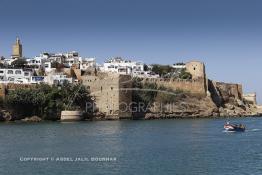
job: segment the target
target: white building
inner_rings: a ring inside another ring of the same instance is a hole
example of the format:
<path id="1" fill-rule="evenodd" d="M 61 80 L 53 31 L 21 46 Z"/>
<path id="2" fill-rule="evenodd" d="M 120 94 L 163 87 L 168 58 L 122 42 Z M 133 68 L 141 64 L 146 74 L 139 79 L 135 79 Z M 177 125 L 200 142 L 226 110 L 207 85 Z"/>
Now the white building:
<path id="1" fill-rule="evenodd" d="M 21 69 L 0 69 L 0 82 L 3 83 L 10 83 L 25 84 L 29 84 L 31 82 L 31 78 L 33 75 L 33 73 L 34 72 Z"/>
<path id="2" fill-rule="evenodd" d="M 138 71 L 143 72 L 144 70 L 144 64 L 142 62 L 138 62 L 127 60 L 125 60 L 121 58 L 114 58 L 107 60 L 104 64 L 102 68 L 101 66 L 101 71 L 108 72 L 112 72 L 122 74 L 127 74 L 131 75 L 133 73 L 131 72 Z"/>
<path id="3" fill-rule="evenodd" d="M 132 73 L 132 77 L 136 77 L 147 78 L 159 78 L 160 77 L 159 74 L 155 74 L 154 72 L 150 71 L 135 71 Z"/>
<path id="4" fill-rule="evenodd" d="M 39 68 L 44 67 L 45 62 L 47 62 L 48 58 L 48 56 L 46 55 L 40 54 L 40 56 L 36 56 L 33 58 L 31 58 L 26 60 L 28 65 L 30 66 L 34 66 L 35 68 Z"/>
<path id="5" fill-rule="evenodd" d="M 89 68 L 95 68 L 97 66 L 96 61 L 96 59 L 94 58 L 82 58 L 80 61 L 80 68 L 81 70 L 85 70 Z"/>
<path id="6" fill-rule="evenodd" d="M 7 58 L 3 60 L 0 61 L 5 65 L 11 65 L 13 61 L 17 60 L 18 58 L 13 59 L 15 58 Z"/>
<path id="7" fill-rule="evenodd" d="M 65 60 L 65 58 L 63 54 L 61 53 L 55 53 L 57 54 L 51 53 L 46 53 L 44 54 L 48 55 L 48 61 L 53 62 L 57 62 L 61 64 L 63 64 Z"/>
<path id="8" fill-rule="evenodd" d="M 63 54 L 64 58 L 65 58 L 63 63 L 65 63 L 63 64 L 67 67 L 72 67 L 74 63 L 75 64 L 80 64 L 80 63 L 82 59 L 79 55 L 78 52 L 74 51 L 70 52 Z"/>
<path id="9" fill-rule="evenodd" d="M 53 68 L 50 72 L 46 72 L 46 76 L 44 78 L 44 82 L 50 85 L 56 84 L 57 85 L 61 85 L 65 83 L 73 83 L 73 78 L 69 77 L 62 72 L 56 72 L 55 68 L 54 70 Z"/>
<path id="10" fill-rule="evenodd" d="M 51 63 L 52 62 L 48 61 L 44 63 L 44 67 L 43 67 L 45 72 L 52 72 L 50 71 L 54 70 L 56 69 L 51 67 Z"/>
<path id="11" fill-rule="evenodd" d="M 172 67 L 172 68 L 179 69 L 185 69 L 186 67 L 187 66 L 183 63 L 175 63 L 177 64 L 173 64 Z"/>
<path id="12" fill-rule="evenodd" d="M 61 85 L 65 83 L 72 83 L 73 82 L 73 78 L 69 78 L 65 75 L 61 74 L 62 75 L 53 75 L 52 78 L 53 82 L 52 80 L 52 84 Z"/>
<path id="13" fill-rule="evenodd" d="M 32 76 L 31 78 L 31 82 L 29 83 L 34 84 L 47 83 L 47 81 L 46 76 Z"/>
<path id="14" fill-rule="evenodd" d="M 75 51 L 70 51 L 72 52 L 62 53 L 48 53 L 46 52 L 39 55 L 41 56 L 36 56 L 33 58 L 25 60 L 28 62 L 28 65 L 33 66 L 36 68 L 40 68 L 41 67 L 45 69 L 47 71 L 51 71 L 51 65 L 53 62 L 57 62 L 64 65 L 64 67 L 69 68 L 70 68 L 74 65 L 81 69 L 85 70 L 86 69 L 90 67 L 92 67 L 92 68 L 96 66 L 96 63 L 95 58 L 81 58 L 83 57 L 79 56 L 79 53 Z M 11 61 L 14 61 L 12 60 L 5 60 L 9 63 L 7 64 L 11 64 Z"/>

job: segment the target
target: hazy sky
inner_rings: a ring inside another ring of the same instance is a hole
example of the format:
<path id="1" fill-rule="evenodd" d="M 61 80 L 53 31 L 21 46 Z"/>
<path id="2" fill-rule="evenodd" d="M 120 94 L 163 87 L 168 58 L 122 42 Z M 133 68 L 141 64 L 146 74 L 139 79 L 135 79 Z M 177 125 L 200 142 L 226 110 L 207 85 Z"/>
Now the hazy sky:
<path id="1" fill-rule="evenodd" d="M 96 57 L 99 63 L 112 56 L 120 56 L 150 63 L 157 63 L 168 64 L 195 59 L 205 62 L 209 78 L 220 81 L 242 83 L 245 92 L 257 92 L 259 100 L 262 104 L 262 84 L 261 80 L 262 70 L 262 0 L 256 0 L 132 0 L 35 0 L 0 0 L 0 55 L 11 56 L 11 46 L 17 35 L 22 39 L 25 56 L 32 57 L 44 51 L 55 52 L 61 52 L 75 50 L 85 57 Z"/>

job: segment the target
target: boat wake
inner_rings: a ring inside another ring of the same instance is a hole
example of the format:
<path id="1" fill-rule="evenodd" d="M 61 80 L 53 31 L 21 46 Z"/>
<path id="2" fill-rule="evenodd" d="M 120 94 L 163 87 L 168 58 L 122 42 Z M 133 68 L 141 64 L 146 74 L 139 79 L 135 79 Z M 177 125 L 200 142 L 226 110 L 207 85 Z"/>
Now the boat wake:
<path id="1" fill-rule="evenodd" d="M 229 133 L 233 133 L 237 131 L 235 131 L 223 130 L 222 132 Z"/>
<path id="2" fill-rule="evenodd" d="M 261 131 L 261 129 L 249 129 L 251 130 L 247 130 L 247 132 L 254 132 Z"/>
<path id="3" fill-rule="evenodd" d="M 258 129 L 257 128 L 253 129 L 249 129 L 244 132 L 255 132 L 262 131 L 262 129 Z M 230 133 L 234 133 L 237 131 L 232 131 L 224 130 L 221 132 Z"/>

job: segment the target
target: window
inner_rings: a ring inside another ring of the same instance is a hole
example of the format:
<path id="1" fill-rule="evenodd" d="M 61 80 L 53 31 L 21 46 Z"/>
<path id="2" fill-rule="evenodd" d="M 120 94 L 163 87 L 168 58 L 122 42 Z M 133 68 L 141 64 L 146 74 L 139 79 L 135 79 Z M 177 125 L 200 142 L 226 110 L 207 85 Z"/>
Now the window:
<path id="1" fill-rule="evenodd" d="M 101 93 L 103 89 L 101 85 Z"/>
<path id="2" fill-rule="evenodd" d="M 21 74 L 22 73 L 21 70 L 17 70 L 16 69 L 15 74 Z"/>
<path id="3" fill-rule="evenodd" d="M 0 73 L 3 74 L 5 72 L 1 70 Z"/>
<path id="4" fill-rule="evenodd" d="M 7 79 L 10 81 L 14 81 L 14 78 L 10 77 Z"/>
<path id="5" fill-rule="evenodd" d="M 29 72 L 25 72 L 24 75 L 25 76 L 29 76 Z"/>
<path id="6" fill-rule="evenodd" d="M 7 74 L 13 74 L 13 70 L 8 70 Z"/>
<path id="7" fill-rule="evenodd" d="M 113 90 L 113 87 L 111 87 L 111 90 Z"/>

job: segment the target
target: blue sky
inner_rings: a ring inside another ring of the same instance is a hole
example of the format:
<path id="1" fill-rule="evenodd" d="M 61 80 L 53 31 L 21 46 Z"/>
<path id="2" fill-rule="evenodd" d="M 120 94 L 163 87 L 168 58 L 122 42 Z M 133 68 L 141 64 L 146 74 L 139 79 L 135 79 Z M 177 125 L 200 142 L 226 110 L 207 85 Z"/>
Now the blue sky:
<path id="1" fill-rule="evenodd" d="M 32 57 L 44 51 L 55 52 L 61 52 L 73 50 L 79 51 L 82 56 L 97 58 L 98 62 L 103 62 L 107 57 L 118 56 L 131 58 L 149 63 L 157 63 L 168 64 L 195 59 L 205 62 L 209 78 L 220 81 L 242 83 L 245 92 L 257 92 L 259 102 L 262 103 L 262 84 L 261 80 L 262 70 L 262 1 L 258 0 L 136 0 L 22 0 L 0 0 L 0 55 L 10 56 L 12 44 L 15 40 L 16 36 L 20 36 L 23 44 L 25 56 Z"/>

